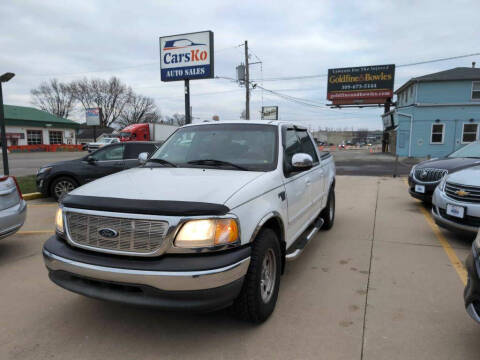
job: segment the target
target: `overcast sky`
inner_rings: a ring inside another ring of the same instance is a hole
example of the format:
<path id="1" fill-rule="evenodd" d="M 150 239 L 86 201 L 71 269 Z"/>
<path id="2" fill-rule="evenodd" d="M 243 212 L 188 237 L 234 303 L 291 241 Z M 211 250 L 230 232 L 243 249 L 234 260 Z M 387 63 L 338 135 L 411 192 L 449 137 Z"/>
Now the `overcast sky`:
<path id="1" fill-rule="evenodd" d="M 215 40 L 215 75 L 235 78 L 235 66 L 243 61 L 244 49 L 238 45 L 248 40 L 252 55 L 251 62 L 261 58 L 263 71 L 259 65 L 251 65 L 251 78 L 259 80 L 280 77 L 325 74 L 329 68 L 393 63 L 398 65 L 427 60 L 480 52 L 480 1 L 282 1 L 160 1 L 103 1 L 3 0 L 0 5 L 0 72 L 14 72 L 17 76 L 4 86 L 5 104 L 31 106 L 30 89 L 53 77 L 65 81 L 85 77 L 119 77 L 137 92 L 154 98 L 162 114 L 184 113 L 183 82 L 162 83 L 160 79 L 158 36 L 212 29 Z M 330 109 L 326 106 L 317 108 L 297 104 L 255 89 L 252 94 L 251 117 L 258 120 L 263 99 L 263 105 L 278 105 L 281 119 L 298 121 L 314 129 L 321 127 L 366 127 L 373 129 L 381 129 L 380 109 Z M 244 108 L 245 90 L 233 82 L 221 79 L 191 81 L 191 103 L 195 120 L 210 119 L 216 113 L 223 119 L 237 119 Z M 326 103 L 326 78 L 283 81 L 263 81 L 263 87 L 322 105 Z M 480 55 L 424 65 L 396 68 L 395 89 L 412 77 L 460 66 L 470 66 L 473 60 L 480 66 Z M 75 116 L 79 121 L 84 116 L 77 112 Z"/>

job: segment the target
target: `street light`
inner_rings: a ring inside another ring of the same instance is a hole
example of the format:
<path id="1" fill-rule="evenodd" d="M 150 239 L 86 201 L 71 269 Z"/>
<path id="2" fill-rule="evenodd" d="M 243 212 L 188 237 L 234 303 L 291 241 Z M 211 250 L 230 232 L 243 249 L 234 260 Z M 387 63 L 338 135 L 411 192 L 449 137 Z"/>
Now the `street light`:
<path id="1" fill-rule="evenodd" d="M 3 159 L 4 175 L 9 175 L 8 157 L 7 150 L 7 145 L 5 125 L 5 121 L 3 101 L 2 84 L 3 82 L 7 82 L 12 79 L 16 74 L 8 72 L 0 76 L 0 129 L 1 133 L 2 151 Z"/>

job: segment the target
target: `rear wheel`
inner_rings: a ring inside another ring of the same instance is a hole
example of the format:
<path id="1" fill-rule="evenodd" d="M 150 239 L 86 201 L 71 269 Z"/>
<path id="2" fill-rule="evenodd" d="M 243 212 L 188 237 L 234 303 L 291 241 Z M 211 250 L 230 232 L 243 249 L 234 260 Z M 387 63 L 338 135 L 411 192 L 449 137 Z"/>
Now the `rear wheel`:
<path id="1" fill-rule="evenodd" d="M 50 187 L 50 193 L 53 198 L 58 201 L 60 199 L 69 192 L 75 189 L 78 185 L 76 181 L 73 178 L 69 177 L 60 177 L 55 179 L 54 179 Z"/>
<path id="2" fill-rule="evenodd" d="M 249 268 L 244 280 L 243 286 L 240 294 L 232 306 L 231 311 L 239 318 L 255 323 L 260 323 L 266 320 L 271 314 L 275 307 L 278 295 L 280 281 L 281 267 L 281 252 L 278 238 L 274 231 L 270 229 L 264 229 L 257 237 L 252 246 L 252 254 Z"/>
<path id="3" fill-rule="evenodd" d="M 321 212 L 321 218 L 323 219 L 324 223 L 322 227 L 322 230 L 328 230 L 332 228 L 334 223 L 335 215 L 335 195 L 334 188 L 332 187 L 329 193 L 329 195 L 326 208 Z"/>

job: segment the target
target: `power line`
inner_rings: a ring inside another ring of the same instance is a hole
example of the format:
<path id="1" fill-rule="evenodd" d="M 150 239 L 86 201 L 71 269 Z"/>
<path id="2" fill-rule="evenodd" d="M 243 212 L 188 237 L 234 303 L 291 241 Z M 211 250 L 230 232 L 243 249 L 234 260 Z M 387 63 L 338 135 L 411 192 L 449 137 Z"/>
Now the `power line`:
<path id="1" fill-rule="evenodd" d="M 396 68 L 412 66 L 425 64 L 457 59 L 470 57 L 475 56 L 480 56 L 480 52 L 476 53 L 467 54 L 456 56 L 441 58 L 423 61 L 411 63 L 396 65 Z M 328 74 L 315 74 L 313 75 L 293 76 L 279 77 L 265 78 L 261 80 L 266 81 L 277 81 L 294 80 L 298 80 L 318 78 L 324 78 L 328 76 Z M 259 81 L 259 79 L 251 79 L 251 81 Z"/>
<path id="2" fill-rule="evenodd" d="M 26 76 L 39 77 L 45 77 L 49 76 L 53 77 L 70 76 L 84 75 L 94 73 L 112 72 L 113 71 L 125 70 L 150 66 L 154 65 L 159 66 L 159 60 L 135 65 L 134 65 L 111 68 L 99 70 L 94 70 L 81 72 L 71 73 L 44 74 L 31 74 Z M 231 49 L 237 48 L 240 46 L 236 45 L 218 49 L 213 52 L 216 53 Z"/>

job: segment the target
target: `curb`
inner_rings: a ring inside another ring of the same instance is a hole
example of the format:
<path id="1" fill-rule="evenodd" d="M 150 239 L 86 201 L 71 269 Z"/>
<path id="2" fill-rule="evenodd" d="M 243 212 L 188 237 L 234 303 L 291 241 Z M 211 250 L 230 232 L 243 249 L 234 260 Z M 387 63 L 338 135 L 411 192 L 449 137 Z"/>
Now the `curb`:
<path id="1" fill-rule="evenodd" d="M 24 200 L 29 201 L 27 200 L 32 200 L 42 198 L 44 197 L 42 193 L 38 192 L 33 192 L 35 193 L 31 193 L 23 194 L 23 196 Z"/>

